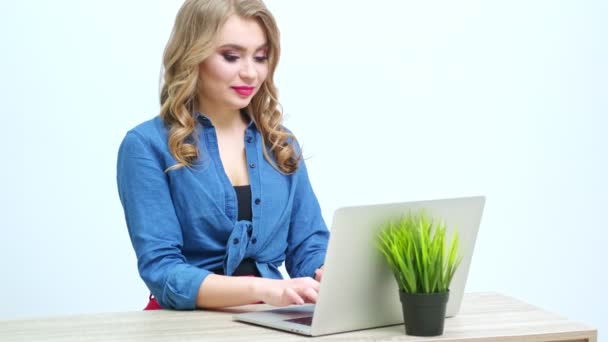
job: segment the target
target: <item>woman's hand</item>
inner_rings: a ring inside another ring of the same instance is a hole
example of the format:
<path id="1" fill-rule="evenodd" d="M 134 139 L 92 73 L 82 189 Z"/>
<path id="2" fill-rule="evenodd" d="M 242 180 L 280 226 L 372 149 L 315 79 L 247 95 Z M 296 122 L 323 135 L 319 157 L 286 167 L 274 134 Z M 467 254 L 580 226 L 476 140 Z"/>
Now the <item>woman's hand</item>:
<path id="1" fill-rule="evenodd" d="M 296 278 L 284 280 L 266 279 L 259 278 L 258 290 L 260 291 L 262 300 L 267 304 L 275 306 L 285 306 L 295 304 L 301 305 L 307 303 L 316 303 L 317 298 L 320 286 L 319 282 L 309 277 L 305 277 L 303 278 Z"/>

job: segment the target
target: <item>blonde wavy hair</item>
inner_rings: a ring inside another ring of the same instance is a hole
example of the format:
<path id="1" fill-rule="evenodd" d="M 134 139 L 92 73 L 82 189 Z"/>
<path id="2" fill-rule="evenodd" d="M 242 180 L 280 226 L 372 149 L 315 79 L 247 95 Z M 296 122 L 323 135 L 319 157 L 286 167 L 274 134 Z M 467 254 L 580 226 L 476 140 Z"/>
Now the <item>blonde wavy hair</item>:
<path id="1" fill-rule="evenodd" d="M 231 15 L 235 14 L 243 18 L 256 20 L 265 32 L 268 45 L 268 72 L 267 77 L 247 107 L 247 111 L 261 133 L 263 140 L 263 152 L 266 159 L 280 172 L 287 174 L 295 172 L 302 157 L 301 152 L 297 154 L 295 137 L 282 126 L 283 116 L 277 97 L 277 92 L 273 78 L 280 54 L 279 31 L 274 18 L 261 0 L 186 0 L 178 12 L 172 33 L 166 46 L 163 59 L 164 77 L 160 94 L 161 109 L 160 115 L 168 129 L 168 141 L 169 149 L 177 163 L 166 170 L 168 171 L 186 166 L 190 168 L 199 157 L 199 151 L 197 147 L 196 121 L 194 112 L 198 103 L 199 75 L 199 64 L 214 52 L 216 38 L 222 26 Z M 274 160 L 269 156 L 269 151 L 274 155 Z"/>

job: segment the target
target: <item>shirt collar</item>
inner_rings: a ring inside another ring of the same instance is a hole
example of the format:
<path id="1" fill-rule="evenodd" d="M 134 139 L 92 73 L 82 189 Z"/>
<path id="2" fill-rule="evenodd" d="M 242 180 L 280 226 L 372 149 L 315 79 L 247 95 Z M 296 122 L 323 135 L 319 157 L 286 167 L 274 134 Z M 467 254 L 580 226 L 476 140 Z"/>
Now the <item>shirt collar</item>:
<path id="1" fill-rule="evenodd" d="M 203 113 L 199 111 L 196 111 L 194 115 L 195 115 L 195 119 L 204 127 L 213 127 L 213 125 L 210 119 Z M 248 119 L 247 129 L 257 129 L 257 127 L 249 112 L 247 108 L 243 108 L 240 110 L 244 117 Z"/>

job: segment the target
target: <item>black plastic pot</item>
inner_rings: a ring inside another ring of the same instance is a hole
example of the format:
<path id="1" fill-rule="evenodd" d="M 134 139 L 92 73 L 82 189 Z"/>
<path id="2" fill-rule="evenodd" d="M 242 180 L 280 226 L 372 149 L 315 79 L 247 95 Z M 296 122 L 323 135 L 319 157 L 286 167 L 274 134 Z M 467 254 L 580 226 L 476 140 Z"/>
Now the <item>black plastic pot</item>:
<path id="1" fill-rule="evenodd" d="M 417 336 L 437 336 L 443 334 L 446 309 L 449 296 L 449 291 L 439 293 L 423 294 L 411 294 L 403 291 L 399 291 L 400 298 L 402 305 L 406 334 Z"/>

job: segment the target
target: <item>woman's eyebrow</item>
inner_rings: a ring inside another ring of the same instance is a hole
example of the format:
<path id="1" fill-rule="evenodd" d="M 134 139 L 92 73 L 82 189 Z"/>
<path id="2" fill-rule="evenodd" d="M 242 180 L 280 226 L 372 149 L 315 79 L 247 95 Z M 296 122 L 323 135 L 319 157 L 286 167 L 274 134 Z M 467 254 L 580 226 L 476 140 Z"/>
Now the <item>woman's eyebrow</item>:
<path id="1" fill-rule="evenodd" d="M 222 48 L 229 48 L 234 49 L 238 51 L 242 52 L 247 50 L 247 48 L 237 44 L 226 44 L 219 47 Z M 255 51 L 259 51 L 260 50 L 268 47 L 268 44 L 266 43 L 262 45 L 255 49 Z"/>

